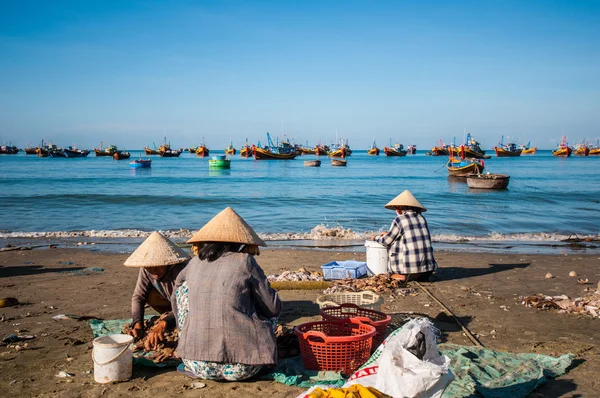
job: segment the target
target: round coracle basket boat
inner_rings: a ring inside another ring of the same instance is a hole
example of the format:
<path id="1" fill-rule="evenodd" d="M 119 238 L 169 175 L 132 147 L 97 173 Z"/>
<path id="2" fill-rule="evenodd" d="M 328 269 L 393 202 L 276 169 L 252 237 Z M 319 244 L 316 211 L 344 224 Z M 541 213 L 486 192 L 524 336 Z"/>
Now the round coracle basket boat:
<path id="1" fill-rule="evenodd" d="M 507 189 L 509 182 L 510 175 L 500 174 L 470 174 L 466 177 L 468 188 L 485 189 L 497 189 L 495 190 Z"/>
<path id="2" fill-rule="evenodd" d="M 320 167 L 321 163 L 321 161 L 319 160 L 306 160 L 308 161 L 304 161 L 304 166 L 307 167 Z"/>

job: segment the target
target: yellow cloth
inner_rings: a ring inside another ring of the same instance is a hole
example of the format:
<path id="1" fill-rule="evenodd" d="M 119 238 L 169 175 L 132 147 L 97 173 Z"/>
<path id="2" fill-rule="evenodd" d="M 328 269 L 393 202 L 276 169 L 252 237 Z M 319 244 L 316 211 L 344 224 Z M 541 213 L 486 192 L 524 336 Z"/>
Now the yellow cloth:
<path id="1" fill-rule="evenodd" d="M 359 384 L 355 384 L 346 388 L 331 388 L 324 390 L 317 388 L 309 394 L 309 398 L 384 398 L 389 396 L 380 392 L 372 387 L 365 387 Z"/>

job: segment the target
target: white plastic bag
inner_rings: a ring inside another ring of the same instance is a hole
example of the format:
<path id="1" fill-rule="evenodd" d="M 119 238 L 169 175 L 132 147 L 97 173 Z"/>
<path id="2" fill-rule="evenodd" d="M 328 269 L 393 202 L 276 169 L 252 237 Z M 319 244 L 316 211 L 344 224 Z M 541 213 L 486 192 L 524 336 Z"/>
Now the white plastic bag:
<path id="1" fill-rule="evenodd" d="M 350 377 L 344 387 L 356 384 L 375 388 L 381 392 L 396 398 L 413 397 L 425 398 L 426 397 L 439 398 L 447 386 L 454 378 L 449 369 L 450 359 L 441 355 L 437 347 L 437 338 L 438 332 L 429 319 L 425 318 L 412 319 L 400 329 L 392 333 L 375 352 L 367 363 Z M 422 356 L 421 360 L 415 354 Z"/>

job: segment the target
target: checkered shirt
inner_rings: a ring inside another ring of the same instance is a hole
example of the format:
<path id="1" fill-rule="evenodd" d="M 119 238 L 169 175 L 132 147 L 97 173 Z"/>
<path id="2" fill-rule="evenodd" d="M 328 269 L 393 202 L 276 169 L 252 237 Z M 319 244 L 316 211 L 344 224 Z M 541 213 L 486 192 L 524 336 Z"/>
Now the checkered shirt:
<path id="1" fill-rule="evenodd" d="M 376 237 L 374 240 L 388 248 L 388 271 L 401 274 L 408 274 L 421 273 L 435 270 L 438 266 L 434 257 L 430 234 L 425 218 L 420 214 L 411 210 L 407 210 L 403 214 L 396 217 L 392 223 L 389 231 L 384 235 Z"/>

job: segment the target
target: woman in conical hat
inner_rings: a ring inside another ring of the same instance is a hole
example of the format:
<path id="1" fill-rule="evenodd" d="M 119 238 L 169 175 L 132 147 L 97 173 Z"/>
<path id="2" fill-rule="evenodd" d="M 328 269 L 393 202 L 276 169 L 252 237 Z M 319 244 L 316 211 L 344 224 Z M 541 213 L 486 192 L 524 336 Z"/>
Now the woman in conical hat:
<path id="1" fill-rule="evenodd" d="M 146 303 L 161 315 L 161 319 L 152 330 L 147 341 L 151 347 L 155 348 L 162 338 L 162 334 L 166 328 L 175 326 L 175 318 L 173 314 L 170 301 L 177 276 L 186 265 L 190 258 L 187 253 L 161 234 L 155 231 L 137 248 L 125 262 L 124 266 L 139 268 L 138 279 L 132 298 L 132 321 L 130 334 L 137 338 L 142 338 L 144 334 L 144 308 Z"/>
<path id="2" fill-rule="evenodd" d="M 415 280 L 422 281 L 427 280 L 438 267 L 434 257 L 430 233 L 425 219 L 422 214 L 426 210 L 412 194 L 409 190 L 406 190 L 388 203 L 384 207 L 396 211 L 396 216 L 388 232 L 383 232 L 376 237 L 371 238 L 388 249 L 388 272 L 399 274 L 399 280 Z"/>
<path id="3" fill-rule="evenodd" d="M 178 276 L 172 302 L 179 328 L 178 355 L 183 361 L 185 374 L 197 378 L 236 381 L 252 377 L 265 365 L 277 364 L 277 351 L 273 329 L 274 323 L 281 310 L 281 303 L 277 293 L 272 289 L 263 271 L 254 258 L 254 254 L 258 254 L 258 246 L 265 246 L 264 242 L 244 220 L 229 206 L 219 213 L 195 234 L 188 242 L 193 244 L 196 255 Z"/>

